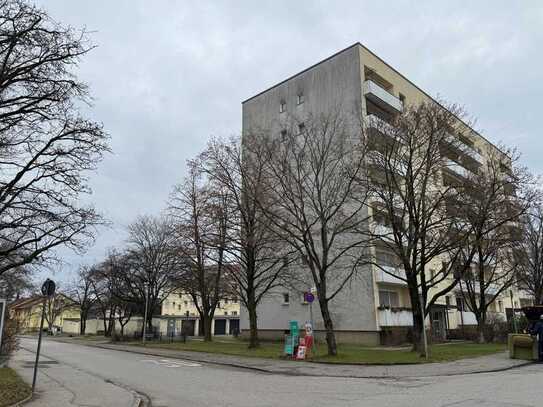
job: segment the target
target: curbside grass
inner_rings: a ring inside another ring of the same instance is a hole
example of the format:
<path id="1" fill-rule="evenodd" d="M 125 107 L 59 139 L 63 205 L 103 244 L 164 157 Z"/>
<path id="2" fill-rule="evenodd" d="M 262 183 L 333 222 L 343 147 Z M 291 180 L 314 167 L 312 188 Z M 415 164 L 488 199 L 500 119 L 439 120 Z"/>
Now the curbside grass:
<path id="1" fill-rule="evenodd" d="M 7 407 L 23 401 L 31 396 L 31 387 L 23 381 L 12 369 L 5 367 L 0 369 L 0 407 Z"/>

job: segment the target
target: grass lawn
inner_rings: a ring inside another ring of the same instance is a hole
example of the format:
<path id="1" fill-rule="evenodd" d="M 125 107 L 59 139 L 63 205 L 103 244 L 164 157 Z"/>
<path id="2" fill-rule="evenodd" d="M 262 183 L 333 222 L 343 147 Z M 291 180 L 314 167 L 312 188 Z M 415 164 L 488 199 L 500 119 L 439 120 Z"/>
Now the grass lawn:
<path id="1" fill-rule="evenodd" d="M 31 388 L 10 368 L 0 368 L 0 407 L 10 405 L 29 396 L 31 392 Z"/>
<path id="2" fill-rule="evenodd" d="M 319 343 L 317 347 L 317 351 L 313 358 L 314 361 L 334 363 L 388 364 L 401 363 L 426 363 L 425 359 L 421 358 L 415 353 L 407 349 L 391 350 L 384 347 L 380 348 L 346 344 L 338 346 L 338 355 L 334 357 L 326 356 L 326 345 Z M 186 343 L 179 342 L 171 343 L 149 342 L 144 346 L 168 349 L 194 351 L 244 356 L 268 358 L 280 358 L 283 351 L 283 343 L 263 343 L 259 349 L 248 349 L 246 342 L 239 341 L 219 342 L 206 343 L 202 341 L 193 340 Z M 499 344 L 456 343 L 435 345 L 431 347 L 431 357 L 428 362 L 452 361 L 460 359 L 485 355 L 505 351 L 507 345 Z M 142 347 L 139 343 L 133 345 Z"/>

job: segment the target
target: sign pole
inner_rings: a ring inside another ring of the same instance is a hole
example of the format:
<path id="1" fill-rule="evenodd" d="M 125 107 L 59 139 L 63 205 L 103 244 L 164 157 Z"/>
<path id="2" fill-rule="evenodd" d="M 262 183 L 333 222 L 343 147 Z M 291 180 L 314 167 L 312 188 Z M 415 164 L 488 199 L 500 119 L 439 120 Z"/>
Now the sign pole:
<path id="1" fill-rule="evenodd" d="M 146 328 L 148 309 L 148 293 L 149 289 L 147 284 L 146 282 L 144 286 L 145 296 L 145 308 L 143 326 L 143 335 L 142 342 L 145 346 L 146 336 Z"/>
<path id="2" fill-rule="evenodd" d="M 34 393 L 36 384 L 38 367 L 42 339 L 42 335 L 45 316 L 46 305 L 47 299 L 52 297 L 54 295 L 56 287 L 55 283 L 51 280 L 47 279 L 42 286 L 41 290 L 43 295 L 42 310 L 39 333 L 37 350 L 34 368 L 33 376 L 32 389 L 32 393 Z"/>
<path id="3" fill-rule="evenodd" d="M 42 303 L 42 312 L 39 332 L 38 343 L 35 362 L 33 376 L 32 389 L 32 393 L 34 393 L 35 389 L 38 367 L 40 352 L 41 348 L 42 336 L 44 322 L 46 303 L 47 299 L 45 296 Z"/>
<path id="4" fill-rule="evenodd" d="M 0 354 L 1 356 L 2 343 L 4 324 L 5 314 L 7 305 L 7 301 L 5 300 L 0 300 Z"/>

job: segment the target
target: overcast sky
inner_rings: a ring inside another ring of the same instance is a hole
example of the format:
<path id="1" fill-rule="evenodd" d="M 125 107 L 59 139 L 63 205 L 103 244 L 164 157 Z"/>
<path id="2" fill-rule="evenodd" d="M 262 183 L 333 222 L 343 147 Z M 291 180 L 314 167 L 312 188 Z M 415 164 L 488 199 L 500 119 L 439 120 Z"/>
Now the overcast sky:
<path id="1" fill-rule="evenodd" d="M 100 211 L 113 222 L 114 228 L 100 232 L 95 245 L 82 258 L 67 252 L 63 278 L 81 263 L 100 261 L 109 246 L 122 246 L 127 224 L 140 214 L 159 214 L 173 186 L 185 175 L 185 161 L 201 150 L 212 135 L 223 136 L 239 133 L 241 126 L 241 101 L 344 48 L 359 41 L 429 93 L 463 105 L 477 120 L 477 129 L 491 141 L 519 147 L 525 163 L 536 173 L 543 173 L 543 143 L 539 124 L 543 94 L 543 1 L 359 1 L 237 1 L 95 0 L 91 1 L 39 0 L 38 4 L 59 22 L 93 31 L 92 39 L 98 47 L 82 60 L 78 76 L 89 84 L 95 100 L 92 118 L 103 123 L 112 138 L 111 144 L 114 151 L 91 176 L 92 200 Z"/>

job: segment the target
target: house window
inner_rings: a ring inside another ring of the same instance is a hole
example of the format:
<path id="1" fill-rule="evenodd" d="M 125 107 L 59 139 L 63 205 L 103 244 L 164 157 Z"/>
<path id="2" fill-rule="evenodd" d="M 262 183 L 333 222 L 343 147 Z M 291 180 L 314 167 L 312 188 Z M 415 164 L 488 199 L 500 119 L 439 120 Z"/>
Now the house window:
<path id="1" fill-rule="evenodd" d="M 227 316 L 228 314 L 227 310 L 226 312 L 225 310 L 224 315 Z"/>
<path id="2" fill-rule="evenodd" d="M 379 290 L 379 305 L 382 307 L 386 307 L 390 308 L 395 307 L 399 307 L 399 296 L 397 292 L 393 291 L 383 290 Z"/>
<path id="3" fill-rule="evenodd" d="M 304 123 L 300 123 L 299 125 L 298 123 L 298 132 L 299 134 L 303 134 L 305 131 L 305 125 Z"/>
<path id="4" fill-rule="evenodd" d="M 178 308 L 179 312 L 181 310 L 181 306 L 179 303 Z"/>
<path id="5" fill-rule="evenodd" d="M 284 293 L 282 294 L 283 298 L 283 304 L 288 305 L 289 303 L 289 293 Z"/>
<path id="6" fill-rule="evenodd" d="M 281 100 L 279 108 L 279 112 L 281 113 L 285 112 L 286 108 L 286 102 L 282 101 Z"/>
<path id="7" fill-rule="evenodd" d="M 228 299 L 225 299 L 224 302 L 226 304 L 228 304 Z"/>
<path id="8" fill-rule="evenodd" d="M 232 311 L 231 314 L 233 316 L 237 316 L 237 311 Z"/>
<path id="9" fill-rule="evenodd" d="M 287 137 L 287 130 L 282 130 L 280 133 L 280 138 L 282 142 L 286 141 Z"/>
<path id="10" fill-rule="evenodd" d="M 188 301 L 184 301 L 184 305 L 187 306 L 188 306 Z"/>
<path id="11" fill-rule="evenodd" d="M 299 105 L 304 103 L 305 99 L 304 95 L 303 93 L 299 93 L 297 96 L 297 104 Z"/>

